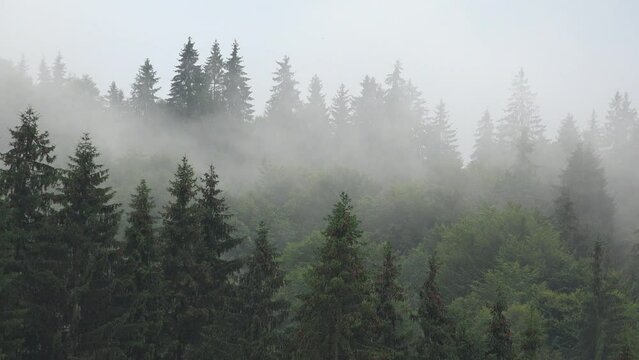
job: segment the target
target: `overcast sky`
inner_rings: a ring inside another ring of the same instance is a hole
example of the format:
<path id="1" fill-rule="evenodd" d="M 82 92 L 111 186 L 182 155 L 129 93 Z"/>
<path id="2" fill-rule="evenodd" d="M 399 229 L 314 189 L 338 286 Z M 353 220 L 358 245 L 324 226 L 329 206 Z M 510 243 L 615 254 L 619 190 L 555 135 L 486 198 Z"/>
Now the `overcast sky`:
<path id="1" fill-rule="evenodd" d="M 193 38 L 202 58 L 206 57 L 213 41 L 218 38 L 227 56 L 233 39 L 238 39 L 254 93 L 256 111 L 261 114 L 271 85 L 276 61 L 289 54 L 303 94 L 312 75 L 319 74 L 330 99 L 340 82 L 344 82 L 353 94 L 359 93 L 359 83 L 366 73 L 382 80 L 397 59 L 403 62 L 405 73 L 423 92 L 429 106 L 442 99 L 448 104 L 453 123 L 457 127 L 463 152 L 469 154 L 475 123 L 487 108 L 496 118 L 500 117 L 506 102 L 511 79 L 519 68 L 523 67 L 538 98 L 541 112 L 552 137 L 561 118 L 571 111 L 582 125 L 594 108 L 603 119 L 608 101 L 616 90 L 627 91 L 639 105 L 639 1 L 380 1 L 368 0 L 312 1 L 290 0 L 248 1 L 142 1 L 0 0 L 0 57 L 17 60 L 24 54 L 33 72 L 43 56 L 50 62 L 60 50 L 72 73 L 91 75 L 103 92 L 113 79 L 127 92 L 139 65 L 149 56 L 157 71 L 165 94 L 179 52 L 188 35 Z"/>

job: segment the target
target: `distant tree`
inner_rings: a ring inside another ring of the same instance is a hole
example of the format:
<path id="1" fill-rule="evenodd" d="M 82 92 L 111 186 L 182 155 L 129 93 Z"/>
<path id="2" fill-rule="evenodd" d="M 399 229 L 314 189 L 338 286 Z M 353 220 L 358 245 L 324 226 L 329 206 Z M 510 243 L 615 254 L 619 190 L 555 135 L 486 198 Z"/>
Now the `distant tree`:
<path id="1" fill-rule="evenodd" d="M 39 65 L 38 74 L 38 84 L 41 86 L 45 86 L 51 83 L 52 79 L 51 73 L 49 67 L 48 67 L 44 58 L 42 58 Z"/>
<path id="2" fill-rule="evenodd" d="M 515 358 L 512 343 L 512 335 L 509 322 L 503 313 L 507 308 L 505 303 L 501 296 L 498 296 L 498 298 L 492 305 L 490 310 L 492 315 L 487 336 L 487 341 L 488 349 L 486 355 L 487 359 L 504 360 L 511 360 Z"/>
<path id="3" fill-rule="evenodd" d="M 562 121 L 558 134 L 557 141 L 564 155 L 567 157 L 574 152 L 581 141 L 581 138 L 574 119 L 572 115 L 568 114 Z"/>
<path id="4" fill-rule="evenodd" d="M 482 167 L 489 166 L 495 163 L 494 158 L 497 154 L 496 140 L 495 135 L 495 129 L 494 124 L 488 111 L 485 111 L 478 125 L 475 135 L 475 141 L 474 150 L 471 156 L 472 163 Z"/>
<path id="5" fill-rule="evenodd" d="M 361 83 L 361 91 L 360 95 L 353 99 L 353 120 L 361 129 L 369 129 L 381 120 L 380 114 L 383 114 L 384 93 L 380 85 L 374 78 L 367 75 Z"/>
<path id="6" fill-rule="evenodd" d="M 66 80 L 66 65 L 63 61 L 63 57 L 62 57 L 61 53 L 58 53 L 55 59 L 51 70 L 52 76 L 52 80 L 53 84 L 59 87 L 63 85 Z"/>
<path id="7" fill-rule="evenodd" d="M 385 243 L 383 254 L 382 267 L 376 277 L 374 285 L 374 293 L 377 321 L 377 327 L 375 331 L 376 337 L 376 344 L 380 347 L 381 357 L 385 359 L 400 359 L 405 357 L 406 348 L 405 339 L 400 333 L 399 327 L 402 319 L 398 309 L 398 304 L 404 300 L 404 291 L 398 283 L 398 279 L 400 270 L 397 264 L 397 260 L 389 243 Z"/>
<path id="8" fill-rule="evenodd" d="M 157 85 L 159 79 L 149 59 L 147 58 L 142 66 L 141 65 L 136 75 L 135 80 L 131 87 L 132 87 L 130 102 L 132 109 L 137 113 L 144 116 L 150 112 L 154 107 L 158 98 L 156 94 L 160 89 Z"/>
<path id="9" fill-rule="evenodd" d="M 211 110 L 214 114 L 223 113 L 226 109 L 226 103 L 224 99 L 224 88 L 225 64 L 218 41 L 216 39 L 212 46 L 210 54 L 204 66 L 204 72 L 206 85 L 208 93 L 208 101 L 210 102 Z"/>
<path id="10" fill-rule="evenodd" d="M 283 355 L 278 348 L 277 327 L 283 321 L 288 304 L 284 301 L 276 298 L 277 293 L 284 285 L 284 275 L 276 259 L 277 255 L 268 237 L 268 230 L 264 222 L 260 222 L 254 244 L 254 248 L 246 263 L 246 270 L 240 279 L 242 331 L 242 358 L 250 360 L 267 359 L 280 359 Z"/>
<path id="11" fill-rule="evenodd" d="M 618 91 L 610 101 L 608 112 L 606 118 L 606 140 L 608 145 L 612 146 L 613 149 L 618 150 L 624 149 L 629 143 L 631 136 L 638 125 L 637 122 L 637 111 L 632 106 L 628 94 L 621 95 Z"/>
<path id="12" fill-rule="evenodd" d="M 115 109 L 122 108 L 124 101 L 124 95 L 122 90 L 118 88 L 115 82 L 111 82 L 111 83 L 106 96 L 110 108 Z"/>
<path id="13" fill-rule="evenodd" d="M 239 45 L 237 41 L 234 41 L 231 54 L 224 65 L 225 71 L 222 81 L 223 93 L 223 98 L 226 105 L 226 110 L 231 119 L 235 119 L 247 122 L 252 121 L 253 117 L 251 90 L 248 84 L 249 78 L 244 70 L 243 59 L 239 54 Z"/>
<path id="14" fill-rule="evenodd" d="M 67 250 L 57 233 L 54 224 L 54 189 L 58 181 L 58 171 L 52 166 L 55 159 L 54 146 L 50 144 L 48 132 L 41 132 L 39 128 L 39 116 L 33 109 L 29 108 L 20 115 L 20 123 L 10 131 L 11 137 L 8 150 L 0 155 L 5 168 L 0 173 L 0 187 L 2 202 L 3 225 L 0 234 L 0 243 L 3 249 L 3 263 L 0 287 L 0 348 L 8 358 L 40 358 L 48 356 L 62 356 L 62 346 L 60 342 L 64 325 L 61 316 L 65 309 L 65 283 Z"/>
<path id="15" fill-rule="evenodd" d="M 164 210 L 161 237 L 163 244 L 163 263 L 165 310 L 164 336 L 168 350 L 169 357 L 178 360 L 183 359 L 193 352 L 195 346 L 199 345 L 202 339 L 202 327 L 206 324 L 208 311 L 199 306 L 199 285 L 195 276 L 200 273 L 196 259 L 203 254 L 195 254 L 200 234 L 197 205 L 194 203 L 197 190 L 194 172 L 192 167 L 184 156 L 179 165 L 168 190 L 172 198 Z"/>
<path id="16" fill-rule="evenodd" d="M 461 169 L 462 164 L 461 157 L 457 149 L 456 142 L 456 135 L 455 131 L 450 124 L 448 112 L 443 101 L 440 101 L 435 110 L 433 115 L 423 127 L 422 139 L 420 143 L 422 155 L 426 166 L 433 176 L 437 176 L 441 179 L 451 179 L 451 176 Z"/>
<path id="17" fill-rule="evenodd" d="M 538 142 L 544 139 L 544 127 L 538 113 L 538 108 L 535 102 L 535 94 L 531 92 L 528 81 L 522 68 L 515 77 L 512 83 L 511 94 L 504 116 L 501 121 L 498 128 L 498 138 L 502 144 L 515 147 L 524 130 L 527 132 L 530 139 L 533 144 Z"/>
<path id="18" fill-rule="evenodd" d="M 583 230 L 580 225 L 574 206 L 573 202 L 570 197 L 570 193 L 566 187 L 562 187 L 560 190 L 560 194 L 555 201 L 554 219 L 557 227 L 560 233 L 560 238 L 573 253 L 574 254 L 579 257 L 585 257 L 588 253 L 588 247 L 582 233 Z"/>
<path id="19" fill-rule="evenodd" d="M 66 84 L 68 89 L 72 91 L 72 94 L 83 99 L 93 101 L 97 103 L 101 103 L 103 99 L 100 97 L 100 93 L 94 80 L 87 74 L 84 74 L 80 77 L 71 77 L 66 80 Z"/>
<path id="20" fill-rule="evenodd" d="M 67 290 L 69 297 L 69 313 L 66 319 L 69 327 L 66 348 L 66 356 L 70 358 L 92 354 L 106 356 L 111 350 L 109 327 L 114 315 L 109 311 L 110 307 L 113 281 L 112 275 L 115 240 L 120 214 L 118 210 L 119 204 L 112 202 L 114 192 L 105 183 L 108 179 L 108 171 L 95 161 L 99 154 L 89 138 L 86 133 L 77 146 L 74 155 L 69 158 L 68 168 L 64 173 L 60 198 L 62 207 L 60 211 L 61 223 L 71 256 L 71 268 L 68 275 Z"/>
<path id="21" fill-rule="evenodd" d="M 326 104 L 325 97 L 322 91 L 322 83 L 318 76 L 314 75 L 311 80 L 308 91 L 309 93 L 306 104 L 304 104 L 305 120 L 308 121 L 310 129 L 317 134 L 329 134 L 329 111 Z"/>
<path id="22" fill-rule="evenodd" d="M 597 114 L 593 109 L 589 123 L 588 127 L 582 134 L 582 138 L 585 144 L 589 146 L 594 150 L 599 150 L 599 149 L 603 142 L 603 133 L 597 121 Z"/>
<path id="23" fill-rule="evenodd" d="M 358 227 L 359 222 L 353 212 L 350 198 L 342 192 L 339 202 L 334 205 L 332 213 L 327 217 L 327 226 L 323 233 L 326 240 L 319 253 L 319 262 L 313 266 L 308 279 L 308 292 L 301 296 L 302 303 L 298 315 L 300 326 L 298 334 L 300 347 L 306 359 L 369 359 L 370 329 L 373 312 L 370 303 L 370 287 L 359 251 L 361 232 Z"/>
<path id="24" fill-rule="evenodd" d="M 278 68 L 274 74 L 273 80 L 275 84 L 271 89 L 271 98 L 267 101 L 266 116 L 276 122 L 285 123 L 290 122 L 299 110 L 301 106 L 300 94 L 296 87 L 298 83 L 294 78 L 294 74 L 291 69 L 290 60 L 289 56 L 284 56 L 283 60 L 277 62 Z"/>
<path id="25" fill-rule="evenodd" d="M 431 256 L 428 263 L 429 271 L 426 279 L 423 284 L 419 294 L 420 298 L 416 316 L 416 319 L 422 331 L 423 337 L 421 344 L 418 347 L 418 351 L 423 358 L 432 359 L 437 359 L 454 358 L 455 351 L 455 332 L 453 324 L 447 314 L 445 303 L 437 287 L 436 281 L 439 268 L 435 257 Z"/>
<path id="26" fill-rule="evenodd" d="M 179 63 L 176 67 L 174 77 L 172 78 L 168 101 L 170 108 L 177 114 L 189 118 L 201 115 L 203 112 L 207 94 L 204 75 L 200 65 L 198 63 L 198 51 L 194 48 L 194 44 L 190 37 L 180 53 Z"/>
<path id="27" fill-rule="evenodd" d="M 117 262 L 113 306 L 120 313 L 118 321 L 114 327 L 114 338 L 118 345 L 123 356 L 132 359 L 151 359 L 158 358 L 163 352 L 164 343 L 160 337 L 163 317 L 162 296 L 162 276 L 160 258 L 160 246 L 154 230 L 154 218 L 152 214 L 154 203 L 145 180 L 141 180 L 131 198 L 130 206 L 131 210 L 128 215 L 128 225 L 125 231 L 125 243 L 121 249 L 122 256 Z"/>
<path id="28" fill-rule="evenodd" d="M 345 127 L 349 124 L 351 115 L 351 99 L 346 88 L 344 84 L 341 84 L 335 96 L 332 101 L 330 112 L 331 116 L 331 122 L 332 128 L 334 133 L 337 134 L 344 131 Z"/>

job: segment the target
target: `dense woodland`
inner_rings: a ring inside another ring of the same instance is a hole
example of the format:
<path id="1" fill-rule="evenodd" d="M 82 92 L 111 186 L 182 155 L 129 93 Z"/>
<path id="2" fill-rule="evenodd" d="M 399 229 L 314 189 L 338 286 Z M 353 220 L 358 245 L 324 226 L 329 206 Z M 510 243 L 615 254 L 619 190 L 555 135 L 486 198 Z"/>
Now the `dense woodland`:
<path id="1" fill-rule="evenodd" d="M 216 41 L 203 57 L 190 38 L 178 56 L 167 98 L 159 98 L 159 76 L 150 59 L 143 60 L 128 92 L 113 82 L 103 95 L 89 75 L 70 75 L 61 55 L 31 71 L 23 61 L 0 60 L 0 122 L 7 130 L 0 137 L 0 359 L 635 359 L 639 358 L 639 168 L 639 119 L 627 93 L 612 93 L 608 108 L 580 122 L 568 113 L 556 135 L 548 134 L 523 69 L 514 75 L 506 108 L 478 114 L 475 149 L 467 162 L 458 151 L 455 129 L 444 101 L 426 102 L 397 63 L 382 81 L 365 75 L 358 90 L 342 87 L 328 100 L 316 75 L 303 96 L 288 57 L 276 62 L 271 94 L 263 114 L 254 113 L 249 77 L 237 41 L 227 54 Z"/>

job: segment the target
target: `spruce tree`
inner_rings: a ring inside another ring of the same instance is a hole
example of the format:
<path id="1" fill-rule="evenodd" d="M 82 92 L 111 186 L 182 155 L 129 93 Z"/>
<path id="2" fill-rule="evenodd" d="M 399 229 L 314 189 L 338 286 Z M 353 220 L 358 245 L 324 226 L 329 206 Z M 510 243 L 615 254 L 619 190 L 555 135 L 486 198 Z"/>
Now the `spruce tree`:
<path id="1" fill-rule="evenodd" d="M 105 183 L 108 179 L 108 171 L 96 162 L 99 153 L 86 133 L 77 146 L 74 155 L 69 157 L 68 168 L 64 171 L 60 196 L 61 206 L 60 216 L 71 259 L 67 289 L 69 305 L 67 317 L 68 331 L 66 347 L 66 356 L 71 358 L 91 354 L 98 356 L 108 356 L 112 350 L 110 326 L 113 319 L 110 303 L 113 286 L 112 270 L 115 245 L 115 236 L 118 228 L 119 212 L 119 204 L 113 202 L 114 192 Z"/>
<path id="2" fill-rule="evenodd" d="M 177 114 L 187 118 L 191 118 L 202 114 L 206 103 L 207 90 L 205 84 L 205 80 L 201 66 L 197 63 L 199 55 L 190 36 L 180 53 L 179 63 L 175 68 L 175 74 L 171 82 L 171 86 L 167 102 L 172 110 Z"/>
<path id="3" fill-rule="evenodd" d="M 344 84 L 340 84 L 337 92 L 332 101 L 330 112 L 332 129 L 334 134 L 340 134 L 344 132 L 350 121 L 351 111 L 351 100 L 347 90 Z"/>
<path id="4" fill-rule="evenodd" d="M 226 109 L 226 103 L 224 100 L 224 88 L 225 64 L 218 41 L 216 39 L 212 46 L 210 54 L 204 66 L 204 72 L 207 90 L 208 92 L 208 99 L 210 107 L 210 111 L 215 114 L 223 113 Z"/>
<path id="5" fill-rule="evenodd" d="M 246 263 L 246 269 L 240 280 L 240 292 L 242 327 L 241 337 L 243 350 L 242 359 L 255 360 L 262 359 L 267 360 L 280 358 L 284 355 L 278 347 L 278 337 L 277 328 L 284 319 L 288 303 L 275 297 L 284 284 L 284 275 L 280 268 L 275 250 L 268 238 L 268 229 L 264 222 L 260 222 L 254 244 L 254 248 Z"/>
<path id="6" fill-rule="evenodd" d="M 453 358 L 456 351 L 454 342 L 455 336 L 455 329 L 450 319 L 447 314 L 445 303 L 437 287 L 436 281 L 439 268 L 435 256 L 431 256 L 428 263 L 429 269 L 428 275 L 419 293 L 420 298 L 416 316 L 416 319 L 422 331 L 423 338 L 418 347 L 418 351 L 423 358 L 430 359 L 438 359 Z"/>
<path id="7" fill-rule="evenodd" d="M 454 174 L 461 169 L 462 163 L 461 158 L 456 145 L 456 135 L 455 130 L 451 128 L 448 112 L 443 101 L 440 101 L 435 110 L 433 115 L 424 126 L 421 134 L 420 149 L 426 166 L 429 170 L 432 176 L 436 176 L 441 180 L 450 180 Z"/>
<path id="8" fill-rule="evenodd" d="M 491 315 L 491 319 L 488 331 L 487 351 L 486 356 L 487 359 L 496 360 L 513 360 L 515 357 L 512 344 L 512 335 L 508 319 L 505 317 L 504 312 L 507 308 L 505 302 L 500 294 L 497 299 L 490 307 Z"/>
<path id="9" fill-rule="evenodd" d="M 375 332 L 377 338 L 376 343 L 380 348 L 380 356 L 385 359 L 400 359 L 405 357 L 406 347 L 404 338 L 399 332 L 399 327 L 403 318 L 399 313 L 398 304 L 405 300 L 404 292 L 402 288 L 398 283 L 398 277 L 400 272 L 395 255 L 389 243 L 384 244 L 382 267 L 375 280 L 375 284 L 374 291 L 377 322 Z"/>
<path id="10" fill-rule="evenodd" d="M 231 54 L 224 65 L 225 72 L 223 78 L 223 98 L 226 105 L 226 110 L 229 117 L 238 121 L 251 122 L 253 117 L 251 90 L 248 84 L 249 78 L 244 70 L 243 59 L 239 54 L 239 45 L 237 41 L 234 41 Z"/>
<path id="11" fill-rule="evenodd" d="M 479 122 L 475 135 L 475 141 L 474 150 L 471 156 L 472 163 L 477 166 L 485 168 L 495 164 L 494 158 L 497 154 L 494 123 L 488 111 L 485 111 Z"/>
<path id="12" fill-rule="evenodd" d="M 305 119 L 309 123 L 309 127 L 314 134 L 329 134 L 329 111 L 326 104 L 325 96 L 322 92 L 322 83 L 318 76 L 314 74 L 309 85 L 307 101 L 304 107 Z"/>
<path id="13" fill-rule="evenodd" d="M 361 83 L 361 91 L 360 95 L 353 99 L 353 121 L 363 129 L 370 129 L 376 126 L 381 119 L 381 114 L 383 114 L 384 93 L 380 85 L 374 78 L 367 75 Z"/>
<path id="14" fill-rule="evenodd" d="M 267 103 L 266 116 L 274 121 L 285 124 L 290 122 L 299 110 L 301 105 L 300 94 L 296 87 L 298 83 L 294 78 L 294 74 L 291 69 L 290 60 L 289 56 L 284 56 L 283 61 L 277 61 L 278 68 L 274 74 L 273 80 L 275 83 L 271 89 L 271 96 Z"/>
<path id="15" fill-rule="evenodd" d="M 134 193 L 131 197 L 128 225 L 125 231 L 125 241 L 120 251 L 122 255 L 118 260 L 116 268 L 116 279 L 112 306 L 119 312 L 119 318 L 115 325 L 114 336 L 122 355 L 130 359 L 155 359 L 163 354 L 164 345 L 160 336 L 163 318 L 162 297 L 162 278 L 160 258 L 160 246 L 154 230 L 154 217 L 152 213 L 154 205 L 150 192 L 145 180 L 141 180 Z"/>
<path id="16" fill-rule="evenodd" d="M 39 115 L 29 108 L 20 115 L 20 123 L 10 131 L 11 137 L 8 150 L 0 155 L 5 168 L 0 173 L 0 186 L 3 216 L 0 237 L 3 253 L 2 258 L 3 262 L 0 289 L 0 346 L 9 358 L 35 359 L 50 356 L 60 357 L 62 353 L 61 337 L 64 325 L 61 318 L 65 308 L 64 298 L 67 250 L 55 228 L 54 213 L 54 189 L 58 181 L 58 171 L 54 167 L 54 146 L 50 144 L 48 132 L 41 132 L 38 125 Z"/>
<path id="17" fill-rule="evenodd" d="M 597 119 L 597 114 L 593 109 L 591 116 L 588 127 L 583 133 L 582 136 L 584 143 L 594 150 L 599 150 L 599 149 L 603 142 L 603 134 L 602 130 L 599 125 Z"/>
<path id="18" fill-rule="evenodd" d="M 42 58 L 39 65 L 38 74 L 38 85 L 42 86 L 46 86 L 50 84 L 52 80 L 51 75 L 51 73 L 49 67 L 48 67 L 44 58 Z"/>
<path id="19" fill-rule="evenodd" d="M 334 205 L 332 213 L 327 217 L 327 226 L 323 233 L 326 240 L 319 252 L 319 262 L 311 269 L 308 280 L 308 292 L 301 296 L 302 303 L 298 315 L 300 323 L 299 336 L 299 345 L 306 359 L 368 359 L 371 334 L 372 317 L 373 313 L 370 303 L 370 286 L 359 251 L 361 232 L 358 227 L 359 222 L 353 211 L 350 198 L 343 192 L 339 201 Z"/>
<path id="20" fill-rule="evenodd" d="M 574 206 L 574 205 L 567 187 L 560 188 L 560 194 L 555 201 L 555 206 L 554 217 L 555 223 L 559 231 L 561 239 L 576 257 L 583 257 L 587 256 L 588 250 L 588 246 L 584 238 Z"/>
<path id="21" fill-rule="evenodd" d="M 531 92 L 528 81 L 522 68 L 513 80 L 511 90 L 512 92 L 504 116 L 501 121 L 498 128 L 498 138 L 503 145 L 514 147 L 525 129 L 528 133 L 533 144 L 544 140 L 544 127 L 538 113 L 538 108 L 535 102 L 535 94 Z"/>
<path id="22" fill-rule="evenodd" d="M 66 65 L 63 61 L 63 56 L 59 52 L 56 57 L 52 66 L 51 72 L 52 76 L 52 81 L 55 86 L 60 87 L 65 84 L 66 78 Z"/>
<path id="23" fill-rule="evenodd" d="M 606 136 L 607 144 L 615 150 L 623 150 L 630 142 L 631 136 L 637 125 L 637 111 L 632 106 L 628 94 L 621 95 L 618 91 L 610 101 L 608 112 L 606 118 Z"/>
<path id="24" fill-rule="evenodd" d="M 575 151 L 577 147 L 581 142 L 581 138 L 574 119 L 572 115 L 568 114 L 562 121 L 557 138 L 557 142 L 563 153 L 566 158 Z"/>
<path id="25" fill-rule="evenodd" d="M 122 90 L 118 88 L 114 80 L 110 85 L 106 96 L 110 109 L 118 109 L 122 107 L 124 102 L 124 95 Z"/>
<path id="26" fill-rule="evenodd" d="M 132 85 L 130 104 L 133 110 L 137 113 L 143 116 L 149 113 L 155 106 L 158 98 L 156 94 L 160 89 L 157 85 L 159 79 L 149 59 L 147 58 L 142 66 L 141 65 L 135 78 L 135 81 Z"/>

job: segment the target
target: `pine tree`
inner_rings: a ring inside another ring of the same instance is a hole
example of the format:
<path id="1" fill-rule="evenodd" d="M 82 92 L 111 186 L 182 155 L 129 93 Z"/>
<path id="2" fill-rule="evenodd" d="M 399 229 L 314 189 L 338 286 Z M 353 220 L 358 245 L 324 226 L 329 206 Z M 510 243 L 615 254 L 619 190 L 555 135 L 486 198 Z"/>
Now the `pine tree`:
<path id="1" fill-rule="evenodd" d="M 54 188 L 58 181 L 58 172 L 54 167 L 54 146 L 50 144 L 48 132 L 41 132 L 38 127 L 39 115 L 30 108 L 20 114 L 20 124 L 10 131 L 11 137 L 8 150 L 0 155 L 5 167 L 0 174 L 0 187 L 2 198 L 3 223 L 0 239 L 4 251 L 2 268 L 5 281 L 0 286 L 0 347 L 9 358 L 37 359 L 47 356 L 62 356 L 62 347 L 60 343 L 63 327 L 61 315 L 64 310 L 64 288 L 66 269 L 66 248 L 55 230 L 53 218 Z"/>
<path id="2" fill-rule="evenodd" d="M 188 118 L 194 117 L 202 114 L 206 103 L 207 90 L 204 83 L 205 81 L 201 66 L 197 64 L 199 55 L 197 50 L 194 48 L 194 44 L 190 37 L 180 53 L 179 63 L 175 68 L 175 76 L 172 78 L 168 101 L 168 104 L 175 113 Z"/>
<path id="3" fill-rule="evenodd" d="M 154 230 L 154 218 L 152 214 L 154 203 L 144 179 L 136 188 L 136 192 L 131 196 L 130 211 L 128 215 L 128 225 L 125 231 L 125 242 L 121 251 L 122 255 L 117 264 L 113 305 L 120 314 L 114 330 L 114 337 L 123 356 L 130 359 L 156 359 L 163 353 L 163 343 L 160 337 L 163 317 L 162 298 L 162 275 L 160 265 L 160 246 Z"/>
<path id="4" fill-rule="evenodd" d="M 381 269 L 375 280 L 375 291 L 374 291 L 376 310 L 377 322 L 375 333 L 377 336 L 376 344 L 381 348 L 382 358 L 387 359 L 400 359 L 405 357 L 406 346 L 404 342 L 405 340 L 399 332 L 399 327 L 402 320 L 401 316 L 397 307 L 400 302 L 404 301 L 404 291 L 398 283 L 398 277 L 400 272 L 395 255 L 389 243 L 386 243 L 383 251 L 383 261 Z"/>
<path id="5" fill-rule="evenodd" d="M 603 142 L 603 134 L 601 129 L 597 121 L 597 114 L 593 109 L 589 123 L 588 129 L 583 132 L 582 137 L 584 143 L 594 150 L 599 150 L 599 149 Z"/>
<path id="6" fill-rule="evenodd" d="M 560 194 L 555 201 L 555 209 L 554 216 L 555 222 L 560 234 L 560 237 L 564 244 L 578 257 L 583 257 L 587 256 L 588 248 L 584 238 L 574 206 L 567 188 L 564 187 L 560 189 Z"/>
<path id="7" fill-rule="evenodd" d="M 375 126 L 381 119 L 381 114 L 383 114 L 384 93 L 380 86 L 374 78 L 367 75 L 361 83 L 361 93 L 353 101 L 353 121 L 365 130 Z"/>
<path id="8" fill-rule="evenodd" d="M 284 56 L 283 60 L 277 62 L 278 68 L 274 74 L 273 80 L 275 83 L 271 90 L 271 96 L 267 103 L 266 116 L 274 121 L 281 123 L 287 123 L 291 121 L 300 108 L 301 104 L 300 95 L 296 87 L 298 83 L 294 78 L 294 74 L 291 69 L 290 60 L 289 56 Z"/>
<path id="9" fill-rule="evenodd" d="M 616 92 L 609 105 L 609 109 L 606 118 L 606 134 L 607 144 L 616 150 L 624 149 L 629 143 L 630 137 L 637 126 L 637 113 L 635 109 L 631 107 L 631 103 L 628 95 L 626 92 L 623 96 L 618 92 Z"/>
<path id="10" fill-rule="evenodd" d="M 59 52 L 54 61 L 51 72 L 52 74 L 52 81 L 54 85 L 60 87 L 65 84 L 66 78 L 66 65 L 63 61 L 62 55 Z"/>
<path id="11" fill-rule="evenodd" d="M 306 359 L 369 359 L 367 349 L 369 345 L 372 310 L 369 303 L 370 287 L 359 251 L 361 232 L 358 228 L 359 222 L 354 214 L 350 198 L 342 192 L 339 202 L 334 205 L 332 213 L 327 219 L 327 226 L 323 233 L 326 240 L 319 253 L 319 262 L 313 266 L 308 281 L 309 291 L 301 296 L 302 303 L 298 315 L 300 323 L 299 336 L 300 345 Z"/>
<path id="12" fill-rule="evenodd" d="M 558 134 L 557 141 L 564 155 L 567 157 L 574 152 L 581 141 L 580 135 L 573 117 L 570 113 L 562 121 Z"/>
<path id="13" fill-rule="evenodd" d="M 325 96 L 322 92 L 322 83 L 318 76 L 314 75 L 311 81 L 308 89 L 309 93 L 305 107 L 305 119 L 309 122 L 309 126 L 312 132 L 316 134 L 329 134 L 329 111 L 326 104 Z"/>
<path id="14" fill-rule="evenodd" d="M 251 90 L 248 84 L 249 78 L 244 70 L 243 59 L 239 54 L 239 45 L 237 41 L 234 41 L 231 54 L 224 65 L 225 69 L 225 73 L 223 77 L 223 98 L 226 105 L 226 109 L 227 113 L 230 118 L 248 122 L 252 121 L 253 114 L 252 103 Z"/>
<path id="15" fill-rule="evenodd" d="M 226 104 L 224 100 L 224 90 L 225 64 L 218 41 L 216 39 L 212 46 L 210 54 L 204 66 L 204 73 L 206 81 L 206 85 L 208 92 L 208 99 L 210 103 L 211 110 L 213 114 L 223 113 L 226 109 Z"/>
<path id="16" fill-rule="evenodd" d="M 351 105 L 350 107 L 351 100 L 347 90 L 344 84 L 340 84 L 340 86 L 335 96 L 332 101 L 331 110 L 330 108 L 331 118 L 331 123 L 334 134 L 339 134 L 343 132 L 350 121 L 351 113 Z"/>
<path id="17" fill-rule="evenodd" d="M 169 357 L 178 360 L 185 358 L 201 340 L 201 328 L 205 325 L 208 312 L 198 307 L 196 296 L 199 291 L 198 280 L 193 276 L 200 273 L 197 264 L 195 252 L 199 237 L 198 211 L 195 202 L 195 197 L 197 192 L 195 175 L 192 167 L 184 157 L 179 165 L 168 190 L 172 199 L 165 208 L 163 213 L 162 242 L 164 246 L 163 253 L 163 261 L 165 312 L 164 336 L 169 352 Z"/>
<path id="18" fill-rule="evenodd" d="M 456 135 L 455 130 L 451 128 L 448 112 L 443 101 L 440 101 L 436 108 L 432 117 L 424 126 L 421 134 L 420 149 L 427 168 L 430 170 L 432 175 L 441 177 L 439 179 L 450 179 L 450 176 L 461 169 L 462 163 L 461 158 L 456 145 Z"/>
<path id="19" fill-rule="evenodd" d="M 490 166 L 495 163 L 494 158 L 497 154 L 497 151 L 495 135 L 495 128 L 491 117 L 488 111 L 485 111 L 478 125 L 475 135 L 475 141 L 474 150 L 471 156 L 472 164 L 482 167 Z"/>
<path id="20" fill-rule="evenodd" d="M 85 356 L 89 354 L 101 354 L 105 356 L 111 352 L 110 324 L 113 318 L 110 308 L 113 280 L 112 275 L 115 240 L 120 215 L 117 203 L 113 203 L 114 192 L 105 183 L 108 179 L 108 171 L 95 161 L 99 154 L 86 133 L 77 146 L 74 155 L 69 158 L 68 168 L 62 177 L 61 202 L 61 221 L 71 257 L 69 276 L 67 284 L 67 292 L 69 296 L 69 313 L 66 318 L 69 327 L 66 348 L 66 357 Z"/>
<path id="21" fill-rule="evenodd" d="M 599 160 L 588 146 L 579 145 L 570 157 L 567 165 L 561 176 L 561 187 L 573 204 L 577 220 L 580 225 L 580 234 L 587 235 L 585 247 L 590 248 L 596 238 L 610 239 L 613 234 L 615 206 L 613 200 L 607 192 L 604 172 L 600 165 Z"/>
<path id="22" fill-rule="evenodd" d="M 507 307 L 500 294 L 497 300 L 492 305 L 490 310 L 492 315 L 490 325 L 488 331 L 488 349 L 486 354 L 487 359 L 502 360 L 511 360 L 515 358 L 512 343 L 512 335 L 509 322 L 503 313 Z"/>
<path id="23" fill-rule="evenodd" d="M 38 84 L 41 86 L 46 86 L 51 83 L 52 79 L 50 70 L 46 63 L 45 59 L 43 58 L 42 58 L 39 65 L 38 76 Z"/>
<path id="24" fill-rule="evenodd" d="M 111 109 L 117 109 L 122 107 L 124 102 L 124 95 L 122 90 L 118 88 L 115 82 L 111 82 L 111 83 L 106 96 L 108 102 Z"/>
<path id="25" fill-rule="evenodd" d="M 276 299 L 277 292 L 284 286 L 284 275 L 276 259 L 277 255 L 268 238 L 268 230 L 264 222 L 260 222 L 254 244 L 254 248 L 246 263 L 246 270 L 240 280 L 242 328 L 242 358 L 250 360 L 267 359 L 280 359 L 283 355 L 277 347 L 278 340 L 277 327 L 284 319 L 285 312 L 288 304 L 284 301 Z"/>
<path id="26" fill-rule="evenodd" d="M 422 357 L 429 359 L 442 359 L 453 357 L 455 352 L 455 346 L 454 342 L 455 334 L 454 326 L 448 316 L 443 299 L 437 288 L 436 280 L 439 268 L 435 256 L 431 256 L 428 263 L 429 269 L 428 275 L 419 293 L 420 297 L 416 318 L 422 331 L 423 337 L 422 343 L 418 347 L 419 352 Z"/>
<path id="27" fill-rule="evenodd" d="M 514 146 L 520 138 L 523 131 L 527 131 L 532 142 L 536 143 L 544 139 L 544 127 L 538 114 L 538 109 L 535 100 L 535 94 L 531 92 L 529 85 L 522 68 L 520 70 L 513 80 L 511 89 L 512 93 L 505 112 L 498 129 L 498 136 L 501 143 L 505 145 Z"/>
<path id="28" fill-rule="evenodd" d="M 139 69 L 132 87 L 130 102 L 132 109 L 139 114 L 143 116 L 149 113 L 154 107 L 158 98 L 156 94 L 161 88 L 156 87 L 159 80 L 153 67 L 148 57 Z"/>

